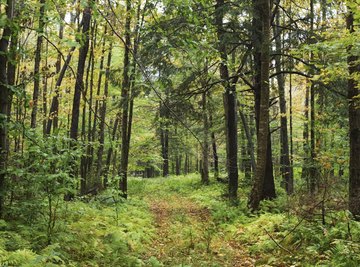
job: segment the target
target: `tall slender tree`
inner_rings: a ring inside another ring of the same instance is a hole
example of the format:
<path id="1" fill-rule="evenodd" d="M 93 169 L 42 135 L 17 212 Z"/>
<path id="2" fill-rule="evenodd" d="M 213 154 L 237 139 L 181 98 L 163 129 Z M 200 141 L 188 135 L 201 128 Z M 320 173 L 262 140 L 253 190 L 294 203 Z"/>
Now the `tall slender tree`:
<path id="1" fill-rule="evenodd" d="M 276 23 L 277 27 L 274 27 L 274 31 L 276 51 L 275 62 L 276 60 L 276 72 L 280 74 L 277 75 L 277 83 L 279 94 L 279 103 L 281 116 L 280 117 L 280 143 L 281 149 L 280 154 L 280 169 L 285 189 L 288 194 L 293 194 L 293 183 L 292 168 L 290 164 L 289 143 L 287 124 L 287 111 L 285 93 L 285 77 L 282 73 L 282 65 L 281 58 L 282 48 L 282 44 L 280 28 L 280 9 L 276 14 Z"/>
<path id="2" fill-rule="evenodd" d="M 10 112 L 12 98 L 12 94 L 8 79 L 8 54 L 9 44 L 15 28 L 13 21 L 14 17 L 15 4 L 15 0 L 7 0 L 6 11 L 6 17 L 7 23 L 4 29 L 3 28 L 2 36 L 0 40 L 0 218 L 2 217 L 4 212 L 5 186 L 5 182 L 9 144 L 8 135 L 8 124 Z"/>
<path id="3" fill-rule="evenodd" d="M 123 75 L 121 95 L 121 106 L 122 110 L 121 131 L 121 141 L 122 139 L 121 148 L 121 154 L 119 174 L 120 178 L 120 188 L 124 197 L 127 198 L 127 182 L 128 160 L 128 154 L 129 150 L 128 135 L 129 102 L 130 90 L 130 60 L 131 38 L 131 0 L 126 0 L 126 16 L 125 27 L 124 60 L 123 67 L 124 65 Z"/>
<path id="4" fill-rule="evenodd" d="M 227 169 L 229 181 L 229 196 L 230 200 L 237 200 L 238 182 L 238 167 L 237 146 L 238 148 L 237 139 L 237 120 L 236 97 L 236 85 L 230 78 L 228 66 L 228 55 L 226 45 L 227 41 L 226 36 L 226 31 L 224 27 L 224 18 L 227 6 L 224 0 L 217 0 L 215 7 L 215 20 L 217 32 L 218 44 L 218 50 L 221 59 L 220 68 L 220 76 L 223 82 L 222 83 L 225 89 L 224 98 L 225 119 L 226 137 L 227 165 Z"/>
<path id="5" fill-rule="evenodd" d="M 71 123 L 70 130 L 70 138 L 72 139 L 71 146 L 75 147 L 78 136 L 79 115 L 81 95 L 84 89 L 84 80 L 83 80 L 85 69 L 85 64 L 89 47 L 89 32 L 91 20 L 91 2 L 89 1 L 84 9 L 83 13 L 82 26 L 82 40 L 78 40 L 81 44 L 79 51 L 79 56 L 77 69 L 76 76 L 75 88 L 72 107 Z M 73 196 L 72 192 L 65 195 L 65 200 L 72 200 Z M 76 176 L 76 164 L 73 164 L 72 168 L 73 168 L 72 172 L 73 176 Z"/>
<path id="6" fill-rule="evenodd" d="M 348 47 L 348 56 L 347 58 L 349 74 L 348 85 L 349 117 L 350 154 L 349 171 L 349 210 L 354 216 L 356 220 L 360 221 L 360 150 L 360 111 L 359 107 L 360 103 L 359 98 L 360 91 L 358 77 L 356 77 L 360 72 L 360 64 L 359 62 L 360 58 L 353 49 L 353 44 Z M 349 10 L 346 19 L 347 28 L 350 34 L 354 36 L 355 30 L 355 22 L 353 10 L 348 6 Z"/>

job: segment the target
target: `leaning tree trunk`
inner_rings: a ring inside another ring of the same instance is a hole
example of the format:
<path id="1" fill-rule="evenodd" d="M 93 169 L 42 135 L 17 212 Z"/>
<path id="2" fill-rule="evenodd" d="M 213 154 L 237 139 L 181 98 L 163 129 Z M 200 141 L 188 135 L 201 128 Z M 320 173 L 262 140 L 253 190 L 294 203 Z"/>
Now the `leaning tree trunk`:
<path id="1" fill-rule="evenodd" d="M 58 121 L 57 116 L 58 118 L 59 103 L 59 99 L 60 95 L 59 92 L 59 88 L 61 85 L 62 81 L 65 76 L 66 71 L 70 63 L 75 47 L 72 47 L 69 53 L 68 54 L 63 66 L 62 67 L 58 78 L 57 79 L 55 87 L 55 95 L 52 100 L 49 112 L 49 118 L 47 122 L 46 133 L 46 134 L 50 136 L 52 125 L 54 130 L 57 129 L 58 125 Z"/>
<path id="2" fill-rule="evenodd" d="M 356 77 L 360 72 L 359 56 L 356 56 L 352 46 L 348 46 L 348 67 L 350 76 L 348 80 L 348 89 L 349 111 L 349 125 L 350 147 L 349 177 L 349 210 L 354 216 L 356 220 L 360 221 L 360 150 L 360 111 L 359 106 L 360 102 L 358 97 L 360 93 L 359 83 Z M 347 28 L 352 35 L 355 32 L 354 27 L 354 13 L 350 10 L 346 20 Z"/>
<path id="3" fill-rule="evenodd" d="M 228 56 L 226 46 L 226 32 L 223 23 L 225 12 L 224 8 L 225 4 L 224 0 L 217 0 L 215 7 L 215 21 L 217 29 L 217 36 L 219 43 L 218 50 L 221 58 L 220 69 L 220 76 L 223 81 L 223 85 L 225 89 L 224 101 L 226 132 L 227 169 L 229 181 L 228 187 L 229 193 L 229 199 L 233 201 L 237 199 L 238 184 L 237 147 L 237 121 L 236 98 L 236 89 L 235 84 L 231 82 L 227 62 Z"/>
<path id="4" fill-rule="evenodd" d="M 75 88 L 72 107 L 71 124 L 70 129 L 71 147 L 75 148 L 78 135 L 79 114 L 81 94 L 84 88 L 84 83 L 83 79 L 85 70 L 85 64 L 88 51 L 89 47 L 89 33 L 91 18 L 91 14 L 90 1 L 83 11 L 82 32 L 84 39 L 80 48 L 79 53 L 79 57 L 77 70 L 76 77 Z M 65 196 L 65 200 L 70 200 L 74 197 L 72 193 L 67 193 Z M 75 178 L 76 174 L 76 169 L 74 162 L 72 168 L 72 174 Z"/>

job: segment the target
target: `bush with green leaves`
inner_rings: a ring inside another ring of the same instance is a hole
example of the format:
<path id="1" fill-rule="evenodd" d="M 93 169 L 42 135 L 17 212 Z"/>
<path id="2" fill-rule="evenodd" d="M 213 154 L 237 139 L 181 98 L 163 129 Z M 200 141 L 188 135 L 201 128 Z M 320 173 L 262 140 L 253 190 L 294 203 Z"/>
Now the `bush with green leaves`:
<path id="1" fill-rule="evenodd" d="M 43 138 L 29 132 L 29 141 L 27 141 L 25 150 L 12 154 L 7 172 L 7 184 L 11 191 L 8 191 L 7 215 L 9 219 L 16 218 L 18 222 L 21 221 L 27 225 L 36 223 L 41 228 L 46 229 L 45 242 L 50 244 L 51 240 L 51 236 L 55 226 L 59 204 L 65 193 L 70 192 L 75 188 L 75 179 L 71 177 L 71 168 L 72 164 L 80 155 L 79 150 L 75 149 L 69 148 L 69 139 L 61 136 L 55 136 Z"/>

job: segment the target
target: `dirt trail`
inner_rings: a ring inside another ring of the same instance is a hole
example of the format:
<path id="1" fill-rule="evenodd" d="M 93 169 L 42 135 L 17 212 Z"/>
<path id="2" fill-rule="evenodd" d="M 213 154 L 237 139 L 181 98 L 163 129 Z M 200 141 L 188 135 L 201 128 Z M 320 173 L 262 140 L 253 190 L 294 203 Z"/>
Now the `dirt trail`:
<path id="1" fill-rule="evenodd" d="M 151 211 L 154 215 L 157 230 L 156 237 L 146 257 L 155 257 L 166 266 L 184 265 L 185 266 L 221 266 L 227 267 L 254 266 L 254 261 L 248 254 L 240 244 L 233 240 L 228 240 L 224 233 L 218 231 L 216 226 L 212 220 L 210 210 L 202 207 L 193 202 L 189 199 L 176 195 L 172 195 L 166 199 L 156 199 L 154 198 L 149 200 Z"/>

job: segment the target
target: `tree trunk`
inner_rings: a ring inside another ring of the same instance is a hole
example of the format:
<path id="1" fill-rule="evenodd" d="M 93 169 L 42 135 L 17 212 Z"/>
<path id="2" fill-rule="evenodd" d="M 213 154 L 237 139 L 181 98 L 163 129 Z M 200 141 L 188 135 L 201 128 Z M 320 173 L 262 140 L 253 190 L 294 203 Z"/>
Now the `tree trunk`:
<path id="1" fill-rule="evenodd" d="M 246 120 L 245 114 L 243 112 L 240 108 L 240 104 L 238 101 L 239 111 L 239 116 L 240 116 L 244 131 L 249 149 L 248 150 L 250 158 L 251 167 L 254 171 L 256 167 L 255 159 L 254 150 L 254 145 L 252 140 L 252 136 L 250 130 L 250 128 Z"/>
<path id="2" fill-rule="evenodd" d="M 293 189 L 292 168 L 290 164 L 289 147 L 288 135 L 287 124 L 287 114 L 285 94 L 285 82 L 284 75 L 280 74 L 281 75 L 277 75 L 277 79 L 279 95 L 280 117 L 280 143 L 281 147 L 280 164 L 280 170 L 282 177 L 284 186 L 286 191 L 289 195 L 293 193 Z M 278 27 L 274 27 L 274 32 L 276 47 L 276 52 L 277 56 L 275 57 L 276 65 L 276 72 L 281 73 L 282 70 L 281 65 L 281 58 L 280 54 L 282 51 L 281 39 L 281 35 Z M 280 26 L 280 15 L 278 10 L 276 17 L 276 24 Z"/>
<path id="3" fill-rule="evenodd" d="M 48 135 L 50 135 L 52 126 L 54 123 L 53 128 L 54 130 L 58 128 L 58 121 L 59 99 L 60 95 L 59 94 L 59 89 L 61 85 L 61 84 L 71 60 L 73 52 L 76 49 L 73 46 L 68 54 L 63 66 L 62 67 L 58 78 L 55 87 L 55 95 L 52 100 L 49 112 L 49 118 L 47 122 L 46 133 Z"/>
<path id="4" fill-rule="evenodd" d="M 175 173 L 178 177 L 181 173 L 181 155 L 177 154 L 176 156 L 175 163 Z"/>
<path id="5" fill-rule="evenodd" d="M 103 172 L 102 169 L 103 153 L 104 149 L 105 133 L 105 127 L 106 107 L 106 103 L 108 96 L 108 91 L 109 79 L 111 62 L 112 54 L 112 44 L 110 44 L 108 56 L 107 61 L 105 77 L 104 92 L 103 100 L 102 105 L 100 109 L 100 114 L 101 120 L 100 118 L 99 137 L 99 147 L 97 153 L 97 172 L 95 184 L 96 182 L 98 187 L 101 185 L 101 176 Z"/>
<path id="6" fill-rule="evenodd" d="M 8 129 L 7 125 L 8 121 L 8 117 L 10 113 L 11 101 L 11 91 L 8 87 L 8 75 L 7 71 L 8 57 L 8 51 L 9 41 L 12 34 L 12 30 L 10 26 L 6 26 L 3 30 L 2 38 L 0 40 L 0 170 L 1 168 L 0 177 L 0 218 L 2 218 L 4 213 L 5 186 L 5 181 L 7 165 L 8 149 Z M 9 22 L 13 20 L 15 0 L 7 0 L 6 12 L 6 16 Z"/>
<path id="7" fill-rule="evenodd" d="M 303 135 L 304 139 L 304 148 L 305 156 L 302 173 L 302 177 L 306 179 L 309 193 L 313 195 L 315 193 L 316 187 L 318 180 L 318 173 L 316 163 L 315 138 L 315 86 L 313 82 L 309 80 L 310 85 L 306 88 L 305 105 L 305 109 L 304 114 L 305 116 L 304 131 Z M 310 2 L 310 36 L 309 43 L 311 44 L 315 42 L 313 35 L 314 33 L 314 1 L 312 0 Z M 314 60 L 314 53 L 310 51 L 310 62 L 312 63 Z M 310 73 L 311 77 L 314 74 L 312 69 L 310 69 Z M 308 126 L 310 121 L 310 127 Z"/>
<path id="8" fill-rule="evenodd" d="M 94 123 L 89 134 L 88 138 L 90 143 L 96 142 L 95 141 L 97 137 L 97 127 L 99 115 L 100 110 L 99 109 L 100 104 L 102 80 L 104 67 L 105 51 L 105 37 L 107 32 L 107 28 L 105 25 L 103 40 L 102 44 L 102 48 L 100 60 L 100 67 L 99 65 L 100 71 L 98 77 L 98 81 L 97 85 L 96 96 L 94 114 L 93 122 L 91 119 L 91 113 L 89 113 L 89 125 L 91 128 L 90 123 Z M 88 171 L 90 171 L 92 167 L 94 156 L 94 149 L 93 145 L 89 144 L 88 149 L 88 160 L 87 165 Z M 91 100 L 92 98 L 93 92 L 93 88 L 91 88 L 90 90 Z M 93 67 L 95 64 L 95 62 L 93 62 Z M 93 70 L 92 72 L 92 78 L 93 76 Z"/>
<path id="9" fill-rule="evenodd" d="M 225 118 L 227 157 L 227 169 L 229 181 L 228 187 L 229 199 L 233 201 L 237 199 L 238 182 L 237 149 L 237 126 L 236 93 L 236 89 L 235 84 L 230 81 L 229 71 L 227 65 L 227 58 L 228 58 L 226 46 L 226 32 L 224 28 L 223 21 L 225 13 L 224 6 L 224 0 L 217 0 L 215 7 L 215 21 L 217 29 L 217 36 L 219 43 L 218 49 L 222 61 L 220 64 L 220 76 L 223 81 L 223 85 L 225 89 L 224 100 Z"/>
<path id="10" fill-rule="evenodd" d="M 40 84 L 40 69 L 41 57 L 42 43 L 44 31 L 45 19 L 45 9 L 46 1 L 44 0 L 40 0 L 39 22 L 39 24 L 37 42 L 35 54 L 34 73 L 34 82 L 33 97 L 32 99 L 33 103 L 33 107 L 31 115 L 31 128 L 35 128 L 36 126 L 36 121 L 38 105 L 39 90 Z"/>
<path id="11" fill-rule="evenodd" d="M 203 92 L 202 95 L 203 126 L 203 131 L 204 133 L 202 147 L 202 162 L 203 166 L 202 167 L 201 178 L 201 182 L 204 184 L 209 184 L 209 161 L 208 157 L 209 145 L 208 137 L 209 133 L 209 125 L 207 107 L 207 92 Z"/>
<path id="12" fill-rule="evenodd" d="M 124 62 L 123 66 L 124 68 L 123 73 L 123 77 L 121 95 L 122 116 L 121 127 L 122 142 L 121 149 L 121 158 L 119 174 L 120 178 L 120 189 L 122 192 L 124 198 L 127 198 L 127 177 L 129 145 L 128 140 L 128 128 L 129 106 L 130 84 L 130 76 L 129 78 L 130 62 L 129 57 L 130 53 L 131 41 L 130 33 L 131 13 L 130 15 L 131 7 L 131 0 L 126 0 L 126 11 L 125 34 L 125 41 Z"/>
<path id="13" fill-rule="evenodd" d="M 161 152 L 163 160 L 162 169 L 162 176 L 166 178 L 169 174 L 169 142 L 168 123 L 168 110 L 166 106 L 164 106 L 160 101 L 159 109 L 160 107 L 160 132 Z M 167 103 L 167 98 L 165 100 Z"/>
<path id="14" fill-rule="evenodd" d="M 91 17 L 91 10 L 89 4 L 85 9 L 83 13 L 83 19 L 82 26 L 83 24 L 82 33 L 85 40 L 81 46 L 79 52 L 79 57 L 77 70 L 76 77 L 75 88 L 73 100 L 72 111 L 71 121 L 70 134 L 70 138 L 76 141 L 78 137 L 79 112 L 81 94 L 84 88 L 84 83 L 83 79 L 85 70 L 85 65 L 87 54 L 89 47 L 89 33 Z"/>
<path id="15" fill-rule="evenodd" d="M 212 150 L 213 154 L 213 158 L 214 174 L 214 178 L 216 181 L 219 177 L 219 171 L 218 160 L 217 147 L 215 133 L 212 129 L 211 134 Z M 213 115 L 209 114 L 209 120 L 211 129 L 213 126 L 213 121 L 212 116 Z"/>
<path id="16" fill-rule="evenodd" d="M 260 58 L 256 58 L 255 60 L 260 59 L 260 73 L 258 73 L 259 80 L 258 84 L 259 84 L 257 95 L 259 106 L 257 114 L 258 125 L 257 134 L 258 138 L 257 149 L 257 160 L 254 183 L 250 197 L 249 204 L 252 210 L 257 210 L 259 207 L 260 201 L 265 198 L 275 196 L 273 181 L 267 179 L 267 170 L 271 169 L 272 172 L 271 149 L 269 125 L 269 77 L 270 55 L 270 0 L 254 0 L 254 10 L 260 19 L 261 27 L 259 39 L 261 43 L 256 43 L 255 49 L 258 54 L 260 50 Z"/>
<path id="17" fill-rule="evenodd" d="M 106 162 L 105 166 L 103 170 L 103 174 L 104 178 L 103 183 L 104 188 L 106 188 L 108 185 L 108 178 L 111 161 L 112 156 L 113 152 L 113 144 L 112 144 L 116 139 L 116 133 L 118 129 L 118 125 L 120 120 L 120 115 L 119 112 L 116 116 L 113 128 L 112 131 L 111 143 L 112 142 L 109 148 L 107 153 Z"/>
<path id="18" fill-rule="evenodd" d="M 188 173 L 188 163 L 189 157 L 188 159 L 188 155 L 186 152 L 185 157 L 183 169 L 184 176 L 185 175 L 189 174 Z"/>
<path id="19" fill-rule="evenodd" d="M 46 117 L 48 106 L 48 101 L 47 96 L 48 92 L 48 72 L 47 74 L 48 66 L 48 42 L 46 43 L 45 68 L 46 72 L 43 78 L 43 91 L 42 95 L 43 107 L 43 122 L 42 120 L 43 128 L 43 135 L 45 138 L 46 134 L 46 124 L 47 122 Z"/>
<path id="20" fill-rule="evenodd" d="M 87 192 L 87 188 L 89 185 L 89 179 L 87 178 L 88 170 L 89 154 L 88 152 L 90 144 L 90 140 L 86 144 L 86 119 L 87 115 L 86 108 L 88 104 L 84 103 L 82 111 L 82 119 L 81 136 L 83 155 L 81 155 L 80 166 L 80 175 L 81 179 L 80 184 L 80 194 L 84 196 Z M 94 67 L 94 49 L 95 45 L 94 40 L 95 42 L 94 34 L 96 26 L 96 22 L 95 21 L 91 27 L 91 37 L 92 39 L 90 47 L 89 58 L 87 67 L 86 72 L 84 96 L 86 97 L 89 89 L 89 76 L 93 77 Z M 89 100 L 89 114 L 91 114 L 91 110 L 92 106 L 91 104 L 91 100 Z M 92 93 L 92 79 L 90 85 L 90 90 Z"/>
<path id="21" fill-rule="evenodd" d="M 349 210 L 354 216 L 356 220 L 360 221 L 360 150 L 360 117 L 359 100 L 358 96 L 360 93 L 359 84 L 355 76 L 360 74 L 359 56 L 356 55 L 352 45 L 347 48 L 348 52 L 348 68 L 350 76 L 348 80 L 348 89 L 349 111 L 349 125 L 350 147 L 349 177 Z M 350 10 L 346 19 L 347 28 L 352 35 L 355 32 L 354 27 L 354 15 L 350 8 Z"/>
<path id="22" fill-rule="evenodd" d="M 78 137 L 79 112 L 80 106 L 81 94 L 84 88 L 84 83 L 83 79 L 85 70 L 85 64 L 88 51 L 89 47 L 89 33 L 91 18 L 91 12 L 90 3 L 89 1 L 83 12 L 82 32 L 84 39 L 80 48 L 79 53 L 79 57 L 77 70 L 76 77 L 75 88 L 72 107 L 71 123 L 70 130 L 70 138 L 72 139 L 71 146 L 75 148 Z M 73 196 L 72 192 L 65 195 L 65 200 L 72 200 Z M 75 178 L 76 174 L 76 166 L 75 162 L 72 167 L 72 174 Z"/>

